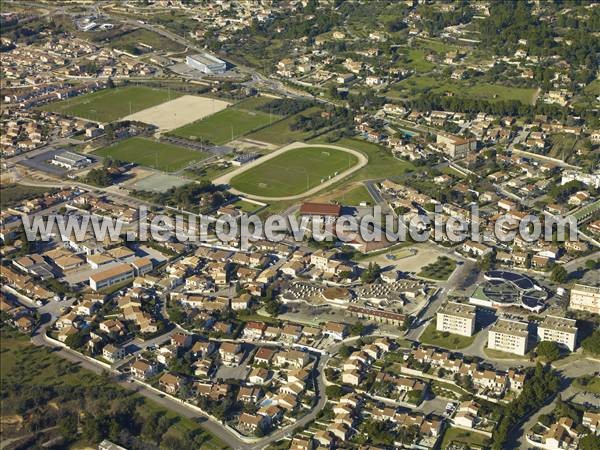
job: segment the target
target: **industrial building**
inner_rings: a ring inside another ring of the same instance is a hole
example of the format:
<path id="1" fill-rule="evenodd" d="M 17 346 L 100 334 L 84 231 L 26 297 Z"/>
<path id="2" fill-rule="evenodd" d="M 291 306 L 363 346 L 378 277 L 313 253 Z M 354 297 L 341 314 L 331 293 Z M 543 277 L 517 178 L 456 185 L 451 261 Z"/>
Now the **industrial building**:
<path id="1" fill-rule="evenodd" d="M 61 153 L 56 154 L 51 161 L 51 164 L 63 167 L 69 170 L 82 168 L 87 166 L 93 163 L 91 159 L 73 152 L 66 151 Z"/>
<path id="2" fill-rule="evenodd" d="M 207 53 L 188 55 L 186 58 L 186 64 L 190 67 L 194 69 L 198 70 L 206 74 L 215 75 L 221 74 L 225 73 L 226 69 L 226 62 L 215 57 Z"/>

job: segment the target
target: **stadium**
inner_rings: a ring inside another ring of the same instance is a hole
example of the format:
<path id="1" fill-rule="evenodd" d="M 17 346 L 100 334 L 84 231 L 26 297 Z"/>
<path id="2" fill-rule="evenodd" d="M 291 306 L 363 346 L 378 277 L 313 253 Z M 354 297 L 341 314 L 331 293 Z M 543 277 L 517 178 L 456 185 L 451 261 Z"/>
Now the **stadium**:
<path id="1" fill-rule="evenodd" d="M 533 312 L 538 313 L 544 309 L 548 296 L 547 292 L 532 279 L 526 275 L 505 271 L 495 270 L 484 273 L 484 282 L 478 286 L 469 299 L 470 303 L 477 305 L 496 309 L 510 307 L 521 307 Z"/>

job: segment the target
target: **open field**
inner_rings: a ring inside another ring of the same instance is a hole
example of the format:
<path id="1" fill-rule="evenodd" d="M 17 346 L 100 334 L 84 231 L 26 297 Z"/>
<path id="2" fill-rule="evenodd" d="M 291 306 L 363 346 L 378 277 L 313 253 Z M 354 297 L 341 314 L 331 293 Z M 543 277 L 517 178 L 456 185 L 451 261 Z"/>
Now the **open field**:
<path id="1" fill-rule="evenodd" d="M 155 125 L 162 131 L 168 131 L 202 119 L 225 109 L 230 104 L 224 101 L 205 97 L 185 95 L 175 99 L 137 112 L 124 118 L 124 119 L 138 121 Z"/>
<path id="2" fill-rule="evenodd" d="M 52 188 L 31 186 L 16 184 L 7 184 L 3 183 L 0 192 L 0 206 L 2 209 L 13 206 L 24 200 L 35 198 L 40 196 L 45 193 L 50 193 L 56 190 Z"/>
<path id="3" fill-rule="evenodd" d="M 301 194 L 320 184 L 322 180 L 349 169 L 357 163 L 357 157 L 345 151 L 326 147 L 300 147 L 289 150 L 261 163 L 254 167 L 234 177 L 230 181 L 231 186 L 240 191 L 248 194 L 262 196 L 284 196 Z"/>
<path id="4" fill-rule="evenodd" d="M 277 116 L 270 117 L 270 115 L 262 112 L 252 112 L 234 108 L 227 108 L 202 120 L 183 126 L 172 131 L 173 135 L 189 139 L 202 138 L 206 139 L 215 144 L 219 145 L 233 140 L 252 131 L 267 125 L 273 120 L 277 120 Z"/>
<path id="5" fill-rule="evenodd" d="M 46 347 L 34 347 L 26 337 L 3 328 L 0 335 L 0 353 L 2 361 L 0 365 L 0 380 L 5 394 L 0 403 L 3 415 L 20 414 L 24 411 L 33 411 L 52 420 L 56 415 L 57 409 L 63 415 L 72 417 L 75 423 L 83 417 L 76 417 L 72 411 L 82 410 L 81 405 L 86 404 L 88 408 L 109 408 L 104 410 L 108 414 L 110 409 L 118 403 L 126 402 L 132 406 L 132 414 L 128 419 L 133 421 L 134 414 L 141 422 L 152 416 L 163 416 L 167 425 L 164 431 L 165 435 L 193 435 L 196 443 L 203 448 L 212 449 L 222 449 L 226 447 L 218 438 L 201 429 L 199 424 L 192 420 L 179 415 L 138 394 L 125 390 L 106 377 L 97 375 L 56 355 Z M 77 444 L 97 448 L 97 442 L 85 442 L 80 433 L 75 435 Z M 153 441 L 146 435 L 146 440 Z M 24 413 L 25 421 L 29 420 Z M 3 432 L 7 431 L 3 424 Z M 45 397 L 41 400 L 40 393 Z"/>
<path id="6" fill-rule="evenodd" d="M 186 49 L 185 47 L 170 40 L 165 38 L 158 34 L 146 29 L 141 28 L 128 32 L 110 40 L 109 44 L 112 48 L 116 48 L 122 50 L 135 54 L 135 49 L 140 43 L 152 47 L 152 50 L 157 50 L 171 52 L 180 52 Z"/>
<path id="7" fill-rule="evenodd" d="M 42 110 L 64 114 L 100 122 L 109 122 L 179 97 L 182 95 L 176 92 L 137 86 L 128 86 L 123 88 L 105 89 L 96 92 L 75 97 L 58 102 L 51 103 L 43 106 Z"/>
<path id="8" fill-rule="evenodd" d="M 292 131 L 289 126 L 296 121 L 300 115 L 309 115 L 320 110 L 318 107 L 312 107 L 274 123 L 271 126 L 265 127 L 253 133 L 248 135 L 248 138 L 259 141 L 262 141 L 280 145 L 296 141 L 302 141 L 311 136 L 312 132 L 298 130 Z"/>
<path id="9" fill-rule="evenodd" d="M 134 163 L 144 166 L 168 172 L 176 171 L 196 162 L 206 159 L 209 155 L 205 153 L 140 137 L 133 137 L 117 143 L 117 144 L 95 151 L 94 154 L 101 156 Z"/>
<path id="10" fill-rule="evenodd" d="M 413 96 L 428 91 L 439 93 L 451 92 L 455 95 L 461 97 L 475 98 L 488 101 L 517 100 L 523 103 L 532 104 L 537 89 L 529 88 L 512 87 L 497 84 L 481 83 L 470 85 L 464 81 L 443 79 L 445 80 L 439 80 L 430 76 L 413 76 L 401 81 L 392 87 L 389 92 L 391 95 L 396 94 L 400 96 Z"/>

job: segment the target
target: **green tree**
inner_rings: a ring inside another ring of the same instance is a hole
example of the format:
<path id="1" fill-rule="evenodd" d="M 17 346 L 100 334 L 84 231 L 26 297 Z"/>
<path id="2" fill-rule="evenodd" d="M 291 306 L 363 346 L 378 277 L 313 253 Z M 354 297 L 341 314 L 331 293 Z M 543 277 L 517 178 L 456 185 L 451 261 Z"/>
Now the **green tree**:
<path id="1" fill-rule="evenodd" d="M 582 346 L 585 351 L 591 353 L 595 355 L 600 355 L 600 330 L 595 330 L 591 335 L 582 341 Z"/>
<path id="2" fill-rule="evenodd" d="M 588 434 L 581 438 L 579 442 L 579 447 L 577 447 L 581 450 L 596 450 L 600 448 L 600 438 L 599 436 L 595 436 L 591 434 Z"/>
<path id="3" fill-rule="evenodd" d="M 536 352 L 537 356 L 541 358 L 547 362 L 552 362 L 556 360 L 560 357 L 560 350 L 558 346 L 555 342 L 549 341 L 543 341 L 538 344 L 536 348 Z"/>
<path id="4" fill-rule="evenodd" d="M 556 265 L 553 269 L 551 275 L 551 279 L 555 282 L 559 283 L 563 283 L 567 280 L 568 274 L 567 270 L 561 265 Z"/>

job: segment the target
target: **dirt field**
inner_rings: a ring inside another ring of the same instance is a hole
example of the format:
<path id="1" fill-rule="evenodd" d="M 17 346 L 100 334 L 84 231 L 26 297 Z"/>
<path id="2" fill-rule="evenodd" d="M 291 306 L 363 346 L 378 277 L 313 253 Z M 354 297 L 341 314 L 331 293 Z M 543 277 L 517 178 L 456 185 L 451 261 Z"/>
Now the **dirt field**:
<path id="1" fill-rule="evenodd" d="M 225 109 L 229 104 L 227 102 L 210 98 L 189 95 L 185 95 L 176 99 L 143 110 L 128 116 L 123 120 L 135 120 L 155 125 L 162 131 L 169 131 L 187 124 L 196 121 Z"/>

